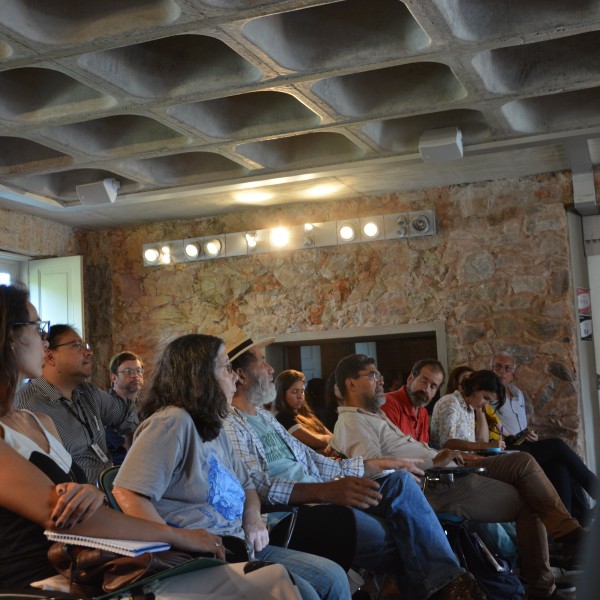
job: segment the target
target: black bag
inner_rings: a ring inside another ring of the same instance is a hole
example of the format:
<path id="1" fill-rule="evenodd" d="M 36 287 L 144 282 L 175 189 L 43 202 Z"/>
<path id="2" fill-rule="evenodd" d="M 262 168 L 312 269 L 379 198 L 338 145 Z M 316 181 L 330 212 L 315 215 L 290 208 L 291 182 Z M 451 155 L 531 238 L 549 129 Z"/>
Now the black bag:
<path id="1" fill-rule="evenodd" d="M 442 520 L 442 525 L 447 534 L 448 540 L 462 567 L 471 572 L 485 592 L 489 600 L 521 600 L 525 595 L 525 590 L 518 576 L 513 572 L 510 562 L 498 556 L 494 556 L 476 533 L 469 530 L 465 523 L 453 523 Z"/>

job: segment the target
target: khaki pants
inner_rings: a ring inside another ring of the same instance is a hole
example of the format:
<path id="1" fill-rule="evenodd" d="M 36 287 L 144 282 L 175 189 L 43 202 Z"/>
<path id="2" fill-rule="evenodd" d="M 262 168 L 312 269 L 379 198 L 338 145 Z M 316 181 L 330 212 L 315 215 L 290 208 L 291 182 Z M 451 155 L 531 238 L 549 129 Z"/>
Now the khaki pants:
<path id="1" fill-rule="evenodd" d="M 450 513 L 472 521 L 493 522 L 516 521 L 517 540 L 521 561 L 521 573 L 528 583 L 528 592 L 545 597 L 554 591 L 554 580 L 549 562 L 547 532 L 554 538 L 559 538 L 580 527 L 578 521 L 569 514 L 552 485 L 536 461 L 526 452 L 489 457 L 477 464 L 488 468 L 485 475 L 468 475 L 456 478 L 453 484 L 432 483 L 427 487 L 426 496 L 435 511 Z"/>

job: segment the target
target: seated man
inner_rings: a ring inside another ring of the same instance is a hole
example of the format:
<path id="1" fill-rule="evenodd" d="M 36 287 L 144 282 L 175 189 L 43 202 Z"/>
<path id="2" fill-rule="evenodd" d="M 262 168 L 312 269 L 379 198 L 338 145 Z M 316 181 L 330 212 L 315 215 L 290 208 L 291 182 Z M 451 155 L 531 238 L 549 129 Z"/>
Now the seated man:
<path id="1" fill-rule="evenodd" d="M 490 404 L 501 421 L 502 433 L 509 448 L 514 448 L 532 455 L 540 465 L 556 489 L 567 509 L 581 519 L 589 518 L 588 503 L 583 490 L 596 500 L 598 489 L 598 479 L 587 467 L 575 452 L 562 440 L 558 438 L 539 439 L 535 432 L 527 429 L 528 424 L 523 392 L 513 382 L 517 366 L 514 358 L 508 352 L 500 352 L 492 357 L 490 367 L 499 378 L 506 389 L 506 395 Z M 501 437 L 497 429 L 490 429 L 490 439 Z M 515 437 L 525 430 L 524 439 L 519 440 L 514 447 Z"/>
<path id="2" fill-rule="evenodd" d="M 469 475 L 458 477 L 452 485 L 433 483 L 427 487 L 426 496 L 435 511 L 451 513 L 473 521 L 493 522 L 516 521 L 518 542 L 521 559 L 521 573 L 527 582 L 529 600 L 545 598 L 559 599 L 565 597 L 556 589 L 549 561 L 547 535 L 544 526 L 554 539 L 562 541 L 566 552 L 574 553 L 583 537 L 583 531 L 578 522 L 569 515 L 553 487 L 532 457 L 522 453 L 487 458 L 474 457 L 479 465 L 487 468 L 487 476 Z M 379 408 L 385 401 L 381 377 L 373 359 L 364 355 L 354 354 L 341 359 L 336 369 L 336 382 L 345 403 L 339 409 L 339 417 L 334 430 L 331 446 L 348 456 L 362 456 L 368 459 L 394 455 L 399 458 L 423 458 L 425 467 L 440 467 L 463 462 L 460 451 L 446 449 L 439 452 L 403 433 L 391 422 Z"/>
<path id="3" fill-rule="evenodd" d="M 263 504 L 297 504 L 326 502 L 353 507 L 357 526 L 357 548 L 354 560 L 357 566 L 395 574 L 403 591 L 413 600 L 432 598 L 437 600 L 485 598 L 470 574 L 463 572 L 449 546 L 441 526 L 411 475 L 405 470 L 394 472 L 378 483 L 361 476 L 378 474 L 382 469 L 405 468 L 422 475 L 413 461 L 385 460 L 364 461 L 359 458 L 337 461 L 324 457 L 304 445 L 286 431 L 269 412 L 261 408 L 275 397 L 272 368 L 266 361 L 260 342 L 254 344 L 247 338 L 227 347 L 228 353 L 238 377 L 231 412 L 223 424 L 234 450 L 246 467 Z"/>
<path id="4" fill-rule="evenodd" d="M 407 435 L 410 435 L 419 441 L 429 443 L 429 420 L 426 407 L 437 393 L 444 380 L 444 370 L 440 362 L 435 359 L 424 359 L 415 363 L 405 385 L 396 391 L 385 393 L 385 402 L 381 408 L 391 422 Z"/>

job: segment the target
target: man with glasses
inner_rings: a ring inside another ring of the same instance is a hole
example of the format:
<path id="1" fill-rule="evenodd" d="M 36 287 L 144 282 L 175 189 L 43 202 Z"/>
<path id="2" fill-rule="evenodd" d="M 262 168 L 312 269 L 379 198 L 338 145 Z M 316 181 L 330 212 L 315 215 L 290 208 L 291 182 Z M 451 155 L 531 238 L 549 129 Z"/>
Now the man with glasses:
<path id="1" fill-rule="evenodd" d="M 137 417 L 134 403 L 125 398 L 114 398 L 86 381 L 92 374 L 92 350 L 73 327 L 61 324 L 52 326 L 47 337 L 48 347 L 45 351 L 45 360 L 42 377 L 33 379 L 18 392 L 16 399 L 17 407 L 47 414 L 54 422 L 64 445 L 75 461 L 85 472 L 89 482 L 95 483 L 101 471 L 112 464 L 109 457 L 104 432 L 105 424 L 125 434 L 133 431 L 137 424 Z"/>
<path id="2" fill-rule="evenodd" d="M 138 395 L 144 383 L 144 369 L 142 359 L 136 354 L 129 351 L 123 351 L 113 356 L 109 364 L 111 387 L 108 392 L 113 398 L 126 399 L 138 406 Z M 114 465 L 122 463 L 131 444 L 132 435 L 123 435 L 111 428 L 105 425 L 106 441 Z"/>
<path id="3" fill-rule="evenodd" d="M 381 405 L 381 409 L 391 421 L 402 431 L 420 441 L 429 443 L 429 421 L 426 407 L 435 397 L 444 381 L 444 369 L 440 362 L 435 359 L 427 358 L 415 363 L 405 385 L 396 391 L 385 394 L 385 404 Z"/>
<path id="4" fill-rule="evenodd" d="M 527 582 L 528 600 L 547 598 L 561 600 L 566 597 L 555 588 L 554 576 L 550 567 L 547 534 L 563 544 L 565 554 L 573 561 L 586 534 L 578 522 L 568 513 L 550 482 L 534 459 L 525 453 L 515 453 L 483 458 L 471 457 L 469 462 L 487 469 L 485 476 L 465 473 L 450 484 L 443 481 L 432 481 L 426 486 L 425 495 L 436 512 L 450 513 L 469 520 L 483 522 L 516 522 L 517 540 L 521 562 L 521 574 Z M 365 355 L 353 354 L 342 359 L 337 365 L 335 373 L 336 383 L 343 399 L 331 442 L 332 447 L 350 457 L 360 456 L 369 459 L 385 456 L 422 459 L 424 468 L 438 468 L 461 465 L 469 458 L 458 451 L 446 449 L 439 452 L 405 434 L 387 418 L 379 408 L 384 402 L 383 386 L 374 359 Z"/>
<path id="5" fill-rule="evenodd" d="M 329 503 L 352 507 L 357 529 L 354 563 L 359 567 L 395 574 L 401 590 L 412 599 L 459 600 L 483 600 L 485 596 L 471 575 L 461 569 L 449 546 L 443 530 L 409 471 L 417 475 L 422 474 L 417 461 L 382 458 L 363 461 L 361 457 L 345 460 L 332 460 L 317 453 L 289 434 L 264 406 L 275 399 L 274 369 L 266 362 L 263 347 L 273 339 L 254 342 L 248 337 L 236 336 L 231 344 L 227 333 L 224 337 L 229 357 L 238 376 L 237 387 L 230 414 L 224 422 L 224 427 L 233 448 L 244 464 L 263 504 L 292 504 Z M 376 481 L 370 478 L 378 475 L 385 477 Z"/>
<path id="6" fill-rule="evenodd" d="M 516 449 L 531 454 L 538 462 L 556 489 L 561 499 L 570 513 L 584 523 L 592 516 L 584 490 L 593 498 L 597 500 L 598 486 L 598 479 L 587 467 L 575 452 L 562 440 L 558 438 L 539 439 L 535 432 L 528 429 L 526 405 L 524 394 L 513 382 L 516 369 L 516 362 L 512 355 L 507 352 L 499 352 L 493 356 L 490 367 L 502 382 L 507 395 L 490 405 L 501 420 L 503 434 L 509 449 Z M 490 432 L 490 437 L 498 437 L 494 432 Z"/>

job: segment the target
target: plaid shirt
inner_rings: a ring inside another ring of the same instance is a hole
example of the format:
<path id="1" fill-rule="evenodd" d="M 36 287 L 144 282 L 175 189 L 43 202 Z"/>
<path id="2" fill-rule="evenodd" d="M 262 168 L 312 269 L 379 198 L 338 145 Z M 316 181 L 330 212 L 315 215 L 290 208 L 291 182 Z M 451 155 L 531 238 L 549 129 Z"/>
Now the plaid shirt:
<path id="1" fill-rule="evenodd" d="M 224 428 L 235 452 L 240 457 L 248 472 L 261 501 L 266 504 L 287 504 L 296 481 L 281 478 L 269 479 L 269 466 L 263 446 L 255 431 L 248 422 L 246 415 L 235 407 L 231 407 L 230 413 L 224 422 Z M 306 473 L 323 482 L 342 476 L 362 476 L 364 472 L 363 458 L 359 457 L 338 461 L 322 456 L 303 444 L 287 432 L 270 412 L 259 408 L 256 413 L 262 420 L 276 431 L 290 449 L 297 461 L 303 465 Z"/>

